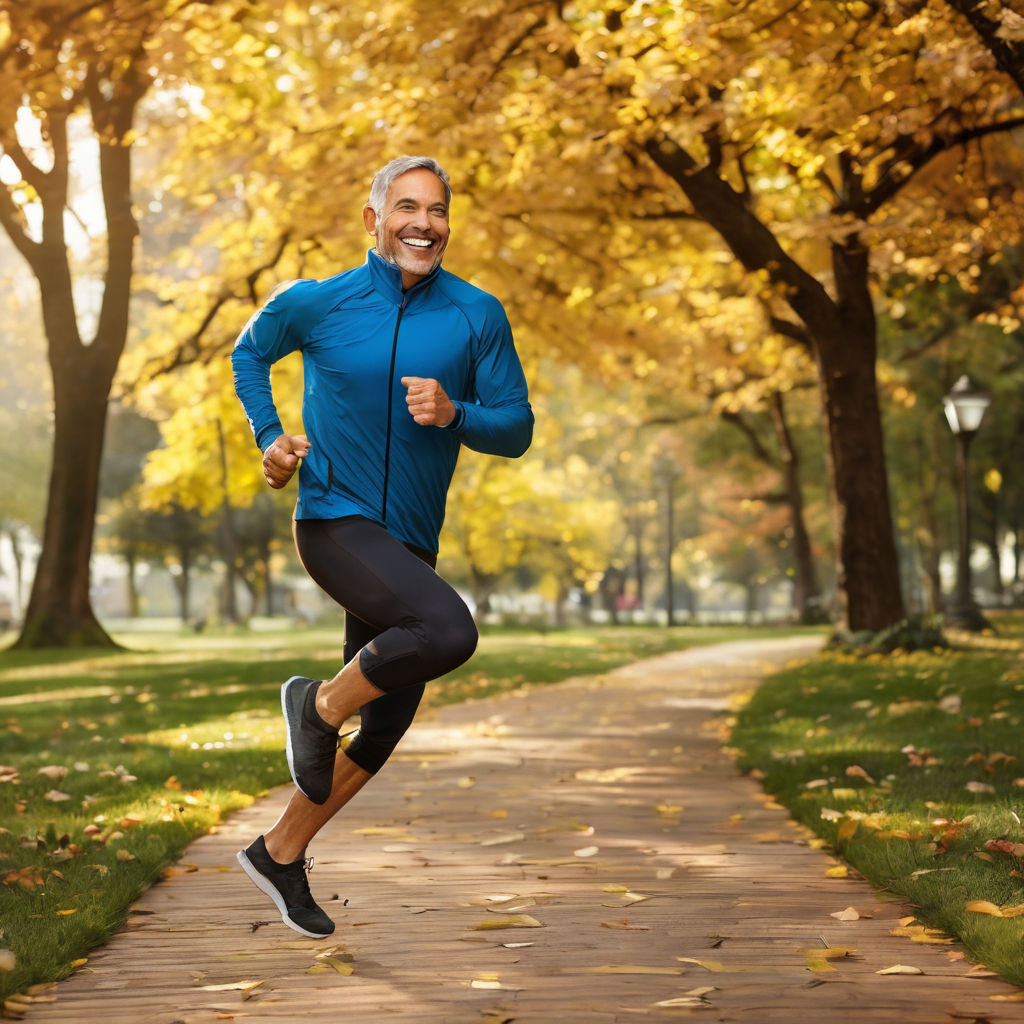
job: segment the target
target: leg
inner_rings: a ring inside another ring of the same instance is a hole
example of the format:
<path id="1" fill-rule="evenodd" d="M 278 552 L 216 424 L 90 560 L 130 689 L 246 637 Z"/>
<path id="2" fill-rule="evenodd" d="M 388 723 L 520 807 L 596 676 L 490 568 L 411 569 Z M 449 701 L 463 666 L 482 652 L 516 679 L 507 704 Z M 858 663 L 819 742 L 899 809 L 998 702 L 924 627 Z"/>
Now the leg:
<path id="1" fill-rule="evenodd" d="M 296 538 L 303 563 L 313 579 L 353 616 L 380 631 L 336 676 L 319 687 L 315 701 L 317 715 L 333 727 L 383 692 L 389 693 L 439 677 L 466 661 L 476 647 L 477 633 L 472 617 L 459 595 L 425 563 L 376 524 L 358 517 L 331 521 L 303 521 L 297 524 Z"/>

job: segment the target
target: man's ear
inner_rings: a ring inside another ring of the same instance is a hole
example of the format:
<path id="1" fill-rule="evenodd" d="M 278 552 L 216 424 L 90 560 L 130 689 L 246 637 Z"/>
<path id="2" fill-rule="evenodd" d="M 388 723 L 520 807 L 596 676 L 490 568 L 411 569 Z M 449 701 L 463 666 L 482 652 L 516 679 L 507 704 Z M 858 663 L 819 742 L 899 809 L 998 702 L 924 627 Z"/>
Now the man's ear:
<path id="1" fill-rule="evenodd" d="M 363 219 L 365 228 L 370 235 L 376 237 L 377 218 L 376 213 L 370 205 L 366 205 L 363 209 Z"/>

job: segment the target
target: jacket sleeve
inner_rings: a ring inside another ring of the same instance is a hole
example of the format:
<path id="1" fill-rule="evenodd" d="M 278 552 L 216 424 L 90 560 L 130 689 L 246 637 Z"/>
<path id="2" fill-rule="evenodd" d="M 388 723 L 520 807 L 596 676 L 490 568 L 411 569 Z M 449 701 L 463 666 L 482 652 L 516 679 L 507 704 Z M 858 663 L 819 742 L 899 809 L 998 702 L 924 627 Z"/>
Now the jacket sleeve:
<path id="1" fill-rule="evenodd" d="M 232 353 L 232 365 L 235 390 L 246 414 L 256 442 L 262 452 L 284 431 L 273 400 L 270 379 L 271 365 L 302 346 L 304 313 L 314 281 L 297 281 L 274 294 L 268 302 L 252 316 L 236 340 Z"/>
<path id="2" fill-rule="evenodd" d="M 504 311 L 495 299 L 484 318 L 473 363 L 473 401 L 455 402 L 456 416 L 450 427 L 467 447 L 479 452 L 509 457 L 520 457 L 529 447 L 532 440 L 534 417 L 529 401 L 526 379 L 513 342 L 512 332 Z"/>

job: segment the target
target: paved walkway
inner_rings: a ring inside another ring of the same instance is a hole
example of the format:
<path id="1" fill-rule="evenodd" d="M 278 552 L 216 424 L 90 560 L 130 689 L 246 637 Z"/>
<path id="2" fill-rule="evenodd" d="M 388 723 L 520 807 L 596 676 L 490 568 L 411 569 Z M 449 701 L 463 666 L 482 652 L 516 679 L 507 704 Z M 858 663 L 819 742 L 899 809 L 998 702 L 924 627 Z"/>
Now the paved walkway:
<path id="1" fill-rule="evenodd" d="M 922 945 L 891 933 L 908 908 L 879 896 L 862 879 L 829 877 L 832 857 L 807 845 L 807 836 L 748 779 L 739 776 L 721 747 L 717 717 L 733 695 L 753 686 L 767 669 L 814 650 L 806 638 L 728 644 L 660 657 L 609 674 L 431 712 L 419 721 L 392 762 L 316 842 L 312 890 L 339 924 L 328 941 L 307 940 L 290 931 L 237 867 L 234 852 L 275 819 L 288 794 L 281 788 L 190 847 L 183 860 L 197 869 L 158 884 L 138 902 L 125 929 L 90 957 L 88 967 L 58 987 L 56 1002 L 34 1006 L 29 1024 L 211 1024 L 216 1021 L 376 1024 L 597 1024 L 697 1019 L 746 1024 L 809 1022 L 936 1024 L 941 1021 L 1024 1022 L 1024 1004 L 1005 1000 L 1019 991 L 993 977 L 973 977 L 955 945 Z M 920 975 L 879 975 L 896 964 L 918 968 Z M 853 922 L 832 916 L 853 905 L 862 915 Z M 825 960 L 839 946 L 849 954 Z"/>

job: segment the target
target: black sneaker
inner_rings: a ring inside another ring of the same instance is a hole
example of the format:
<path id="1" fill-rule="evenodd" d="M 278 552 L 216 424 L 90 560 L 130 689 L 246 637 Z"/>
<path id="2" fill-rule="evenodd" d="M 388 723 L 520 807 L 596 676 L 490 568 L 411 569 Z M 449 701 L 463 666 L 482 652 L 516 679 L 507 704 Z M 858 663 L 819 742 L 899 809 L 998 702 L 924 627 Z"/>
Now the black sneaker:
<path id="1" fill-rule="evenodd" d="M 299 933 L 312 938 L 325 938 L 335 931 L 335 924 L 313 900 L 307 878 L 307 872 L 312 870 L 313 858 L 301 858 L 289 864 L 280 864 L 272 859 L 266 849 L 264 838 L 260 836 L 248 847 L 238 852 L 237 859 L 251 880 L 272 899 L 280 912 L 284 923 Z"/>
<path id="2" fill-rule="evenodd" d="M 327 724 L 316 710 L 315 700 L 321 681 L 294 675 L 281 686 L 282 707 L 287 727 L 287 760 L 292 777 L 299 790 L 313 803 L 321 805 L 327 801 L 332 790 L 334 769 L 340 730 Z"/>

